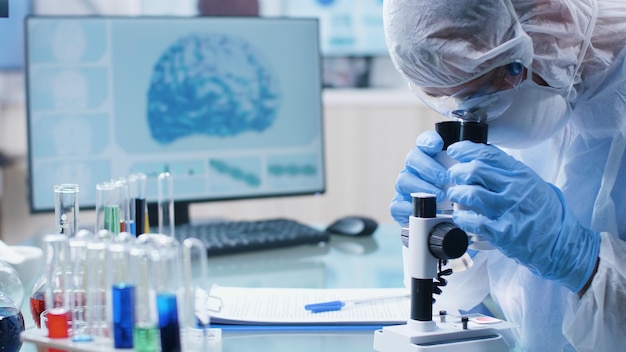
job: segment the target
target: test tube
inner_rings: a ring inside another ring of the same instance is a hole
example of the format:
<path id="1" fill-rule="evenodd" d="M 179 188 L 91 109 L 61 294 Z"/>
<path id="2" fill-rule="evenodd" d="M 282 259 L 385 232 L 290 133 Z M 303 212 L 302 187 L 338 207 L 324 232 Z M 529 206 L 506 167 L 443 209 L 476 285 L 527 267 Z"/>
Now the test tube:
<path id="1" fill-rule="evenodd" d="M 70 254 L 67 236 L 58 234 L 50 234 L 45 236 L 43 240 L 46 258 L 46 275 L 47 283 L 45 291 L 45 299 L 48 321 L 48 336 L 51 338 L 67 338 L 69 335 L 69 320 L 71 319 L 70 306 L 71 288 L 69 284 L 69 269 L 70 271 L 69 258 Z"/>
<path id="2" fill-rule="evenodd" d="M 92 341 L 92 338 L 88 331 L 86 315 L 86 277 L 87 273 L 86 266 L 88 261 L 87 244 L 94 239 L 94 234 L 90 231 L 82 229 L 78 231 L 75 235 L 69 238 L 69 243 L 71 263 L 71 272 L 72 296 L 70 301 L 72 314 L 72 329 L 73 333 L 72 340 L 76 342 L 85 342 Z"/>
<path id="3" fill-rule="evenodd" d="M 115 181 L 115 185 L 118 190 L 119 194 L 120 208 L 120 232 L 126 232 L 130 233 L 134 235 L 131 231 L 130 224 L 130 198 L 129 187 L 126 178 L 120 178 Z"/>
<path id="4" fill-rule="evenodd" d="M 130 234 L 124 232 L 115 238 L 108 246 L 108 264 L 110 267 L 108 272 L 109 276 L 109 286 L 111 289 L 110 306 L 114 347 L 117 348 L 133 348 L 133 330 L 135 318 L 135 287 L 130 281 L 130 264 L 129 249 L 133 242 Z"/>
<path id="5" fill-rule="evenodd" d="M 147 219 L 146 186 L 147 188 L 147 175 L 140 173 L 129 175 L 129 189 L 134 205 L 134 217 L 136 229 L 135 231 L 137 236 L 146 233 L 146 230 L 149 226 Z"/>
<path id="6" fill-rule="evenodd" d="M 188 238 L 183 241 L 183 264 L 184 294 L 182 318 L 184 350 L 200 350 L 205 351 L 209 349 L 208 345 L 210 320 L 208 312 L 208 302 L 207 271 L 208 267 L 206 255 L 206 248 L 202 241 L 196 238 Z M 194 274 L 194 268 L 198 271 Z"/>
<path id="7" fill-rule="evenodd" d="M 78 198 L 79 192 L 79 186 L 76 184 L 62 184 L 54 186 L 55 198 L 55 214 L 57 233 L 68 236 L 72 236 L 78 230 L 79 212 Z"/>
<path id="8" fill-rule="evenodd" d="M 135 301 L 135 318 L 133 332 L 133 339 L 134 349 L 139 352 L 159 352 L 160 344 L 156 303 L 155 278 L 154 269 L 152 263 L 151 252 L 153 249 L 150 244 L 143 243 L 139 243 L 140 239 L 148 238 L 148 236 L 141 236 L 137 243 L 131 246 L 129 253 L 130 257 L 130 264 L 133 269 L 131 272 L 131 280 L 135 287 L 135 292 L 137 299 Z"/>
<path id="9" fill-rule="evenodd" d="M 86 293 L 87 321 L 90 333 L 94 336 L 105 338 L 109 336 L 106 311 L 107 303 L 107 277 L 109 268 L 109 264 L 107 260 L 107 249 L 111 236 L 110 232 L 106 230 L 101 230 L 91 241 L 87 243 L 87 255 L 89 259 L 87 262 Z"/>
<path id="10" fill-rule="evenodd" d="M 174 237 L 174 215 L 173 182 L 173 176 L 168 172 L 159 173 L 157 182 L 158 188 L 158 233 Z"/>
<path id="11" fill-rule="evenodd" d="M 181 265 L 181 253 L 180 244 L 172 237 L 159 234 L 149 236 L 158 249 L 153 252 L 153 261 L 155 268 L 157 309 L 162 352 L 173 352 L 181 350 L 180 327 L 178 312 L 178 305 L 177 292 L 183 282 L 180 281 Z"/>
<path id="12" fill-rule="evenodd" d="M 136 227 L 136 206 L 135 201 L 137 190 L 136 192 L 137 186 L 137 175 L 131 174 L 126 178 L 128 191 L 128 225 L 129 228 L 127 232 L 137 236 Z"/>
<path id="13" fill-rule="evenodd" d="M 115 235 L 119 234 L 120 230 L 120 207 L 119 192 L 114 183 L 108 182 L 96 184 L 96 234 L 101 230 L 106 230 Z"/>

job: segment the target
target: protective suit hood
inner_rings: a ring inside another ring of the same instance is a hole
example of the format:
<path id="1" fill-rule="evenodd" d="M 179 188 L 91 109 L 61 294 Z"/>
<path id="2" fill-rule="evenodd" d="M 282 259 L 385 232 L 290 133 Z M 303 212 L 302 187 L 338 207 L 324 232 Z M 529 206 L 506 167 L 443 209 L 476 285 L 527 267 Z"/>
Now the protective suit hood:
<path id="1" fill-rule="evenodd" d="M 572 88 L 580 81 L 580 67 L 587 51 L 596 19 L 596 7 L 593 1 L 574 1 L 526 0 L 517 1 L 503 0 L 466 0 L 462 1 L 386 0 L 383 7 L 383 18 L 387 43 L 393 63 L 403 76 L 413 84 L 420 87 L 453 87 L 477 77 L 496 67 L 518 60 L 529 66 L 552 87 L 565 89 L 565 94 L 575 96 Z"/>

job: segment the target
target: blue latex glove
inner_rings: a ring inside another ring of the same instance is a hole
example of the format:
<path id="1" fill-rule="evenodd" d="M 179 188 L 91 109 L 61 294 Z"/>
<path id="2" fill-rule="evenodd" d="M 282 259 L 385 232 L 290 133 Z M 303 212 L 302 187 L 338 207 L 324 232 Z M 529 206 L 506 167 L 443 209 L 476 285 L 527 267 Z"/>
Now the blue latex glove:
<path id="1" fill-rule="evenodd" d="M 583 227 L 568 209 L 562 194 L 557 188 L 546 182 L 533 171 L 495 146 L 463 141 L 451 145 L 448 149 L 448 155 L 460 162 L 449 168 L 449 178 L 454 185 L 448 189 L 447 196 L 454 202 L 465 206 L 470 210 L 455 210 L 453 217 L 454 222 L 465 231 L 480 235 L 507 256 L 516 260 L 527 267 L 542 278 L 555 280 L 574 292 L 579 292 L 592 274 L 599 254 L 600 240 L 599 234 Z"/>
<path id="2" fill-rule="evenodd" d="M 419 135 L 416 141 L 416 147 L 411 150 L 406 157 L 404 169 L 400 173 L 396 182 L 396 194 L 393 199 L 390 206 L 390 211 L 392 216 L 396 222 L 403 226 L 408 223 L 411 214 L 413 209 L 412 204 L 411 192 L 424 192 L 436 195 L 438 201 L 443 201 L 446 196 L 443 188 L 448 182 L 448 176 L 446 168 L 433 158 L 443 150 L 443 141 L 437 132 L 428 130 Z"/>

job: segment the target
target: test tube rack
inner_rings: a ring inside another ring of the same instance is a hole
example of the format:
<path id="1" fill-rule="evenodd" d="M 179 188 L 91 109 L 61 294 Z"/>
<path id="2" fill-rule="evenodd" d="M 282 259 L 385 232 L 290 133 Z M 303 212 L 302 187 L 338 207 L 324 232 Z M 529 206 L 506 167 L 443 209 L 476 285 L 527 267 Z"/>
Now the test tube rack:
<path id="1" fill-rule="evenodd" d="M 47 337 L 46 329 L 30 328 L 21 333 L 20 338 L 23 342 L 35 344 L 41 350 L 46 350 L 50 348 L 71 352 L 102 352 L 129 351 L 129 349 L 117 349 L 112 346 L 112 339 L 96 338 L 89 342 L 75 342 L 70 338 L 55 339 Z M 222 352 L 222 330 L 218 328 L 211 328 L 206 330 L 208 336 L 206 349 L 203 351 L 214 352 Z M 184 338 L 182 342 L 183 344 L 183 351 L 195 351 L 195 348 L 185 347 L 192 345 L 197 346 L 198 341 L 194 341 L 189 338 Z"/>

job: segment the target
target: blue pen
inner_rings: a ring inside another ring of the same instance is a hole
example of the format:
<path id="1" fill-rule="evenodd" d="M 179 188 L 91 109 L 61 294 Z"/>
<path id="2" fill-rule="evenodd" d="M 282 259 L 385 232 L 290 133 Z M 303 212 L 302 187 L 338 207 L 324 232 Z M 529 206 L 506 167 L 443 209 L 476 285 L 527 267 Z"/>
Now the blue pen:
<path id="1" fill-rule="evenodd" d="M 331 311 L 337 311 L 347 307 L 357 305 L 378 303 L 394 299 L 408 298 L 411 296 L 408 294 L 404 295 L 379 297 L 363 299 L 349 300 L 339 300 L 324 302 L 316 303 L 305 305 L 305 309 L 314 313 L 326 312 Z"/>

